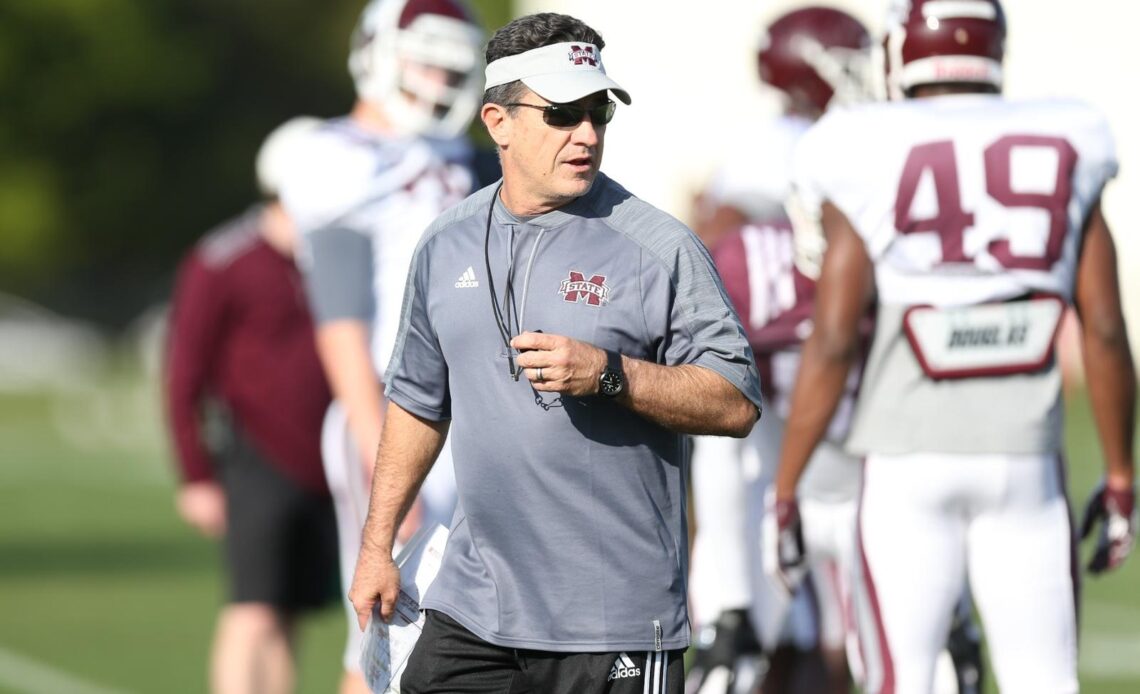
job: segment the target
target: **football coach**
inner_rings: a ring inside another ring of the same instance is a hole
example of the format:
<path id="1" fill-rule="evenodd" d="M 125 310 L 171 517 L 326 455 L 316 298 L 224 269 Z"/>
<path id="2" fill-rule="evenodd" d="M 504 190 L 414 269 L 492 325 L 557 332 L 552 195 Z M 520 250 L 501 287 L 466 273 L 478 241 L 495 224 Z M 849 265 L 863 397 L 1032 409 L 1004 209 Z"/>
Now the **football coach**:
<path id="1" fill-rule="evenodd" d="M 603 39 L 596 31 L 573 17 L 547 13 L 521 17 L 495 32 L 486 49 L 486 88 L 480 115 L 500 154 L 504 178 L 442 214 L 425 233 L 412 263 L 395 350 L 385 380 L 389 404 L 351 597 L 363 626 L 377 602 L 385 619 L 391 618 L 401 576 L 392 558 L 394 534 L 451 429 L 459 502 L 439 574 L 424 598 L 425 626 L 402 679 L 403 692 L 682 692 L 682 653 L 690 643 L 686 605 L 687 543 L 685 486 L 687 434 L 746 436 L 760 414 L 759 377 L 743 332 L 704 246 L 683 224 L 631 194 L 599 171 L 615 98 L 629 105 L 630 95 L 606 74 L 602 61 Z"/>

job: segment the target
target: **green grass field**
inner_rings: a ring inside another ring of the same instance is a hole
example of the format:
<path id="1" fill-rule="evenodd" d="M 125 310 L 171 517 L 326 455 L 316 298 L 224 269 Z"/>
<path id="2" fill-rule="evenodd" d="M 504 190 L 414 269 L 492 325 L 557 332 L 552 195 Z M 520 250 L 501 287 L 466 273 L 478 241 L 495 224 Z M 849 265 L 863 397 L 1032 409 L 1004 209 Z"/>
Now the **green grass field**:
<path id="1" fill-rule="evenodd" d="M 223 594 L 218 548 L 180 524 L 172 507 L 173 481 L 153 387 L 128 369 L 123 375 L 101 377 L 67 393 L 0 397 L 0 691 L 89 694 L 114 692 L 173 693 L 206 691 L 205 665 L 214 614 Z M 1140 564 L 1138 556 L 1120 573 L 1084 583 L 1081 668 L 1083 691 L 1092 694 L 1121 694 L 1140 690 Z M 340 609 L 330 609 L 307 620 L 301 631 L 300 691 L 317 693 L 334 692 L 344 628 Z M 1070 402 L 1068 445 L 1073 499 L 1082 500 L 1098 477 L 1099 456 L 1088 411 L 1081 397 Z"/>
<path id="2" fill-rule="evenodd" d="M 173 478 L 153 386 L 128 371 L 129 376 L 106 377 L 68 394 L 0 397 L 0 691 L 50 694 L 112 692 L 206 692 L 206 659 L 215 613 L 225 591 L 218 547 L 182 525 L 173 508 Z M 345 626 L 339 607 L 307 618 L 300 632 L 301 692 L 335 692 Z"/>

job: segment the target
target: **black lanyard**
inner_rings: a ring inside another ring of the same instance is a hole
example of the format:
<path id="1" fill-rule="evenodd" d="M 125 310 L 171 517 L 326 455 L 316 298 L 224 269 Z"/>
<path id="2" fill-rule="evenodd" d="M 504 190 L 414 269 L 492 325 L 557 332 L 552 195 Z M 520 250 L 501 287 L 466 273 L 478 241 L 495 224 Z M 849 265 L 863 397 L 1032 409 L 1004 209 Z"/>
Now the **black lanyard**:
<path id="1" fill-rule="evenodd" d="M 494 317 L 506 352 L 510 374 L 517 381 L 522 370 L 516 370 L 513 355 L 513 349 L 510 344 L 512 336 L 510 325 L 511 311 L 514 304 L 512 268 L 508 267 L 503 304 L 505 308 L 501 307 L 495 290 L 489 252 L 492 219 L 494 206 L 503 185 L 501 181 L 493 194 L 488 210 L 485 231 L 484 252 L 489 294 Z"/>
<path id="2" fill-rule="evenodd" d="M 510 344 L 512 336 L 510 325 L 512 312 L 515 302 L 513 290 L 513 260 L 508 266 L 503 306 L 501 306 L 495 291 L 489 253 L 492 218 L 494 206 L 503 185 L 501 181 L 491 199 L 488 211 L 485 229 L 484 252 L 489 294 L 495 320 L 506 352 L 510 374 L 515 381 L 519 380 L 523 370 L 517 369 L 514 360 L 514 351 Z M 557 393 L 551 402 L 546 402 L 540 393 L 531 386 L 535 403 L 545 411 L 563 407 L 561 395 Z M 516 333 L 521 332 L 516 311 L 515 320 Z"/>

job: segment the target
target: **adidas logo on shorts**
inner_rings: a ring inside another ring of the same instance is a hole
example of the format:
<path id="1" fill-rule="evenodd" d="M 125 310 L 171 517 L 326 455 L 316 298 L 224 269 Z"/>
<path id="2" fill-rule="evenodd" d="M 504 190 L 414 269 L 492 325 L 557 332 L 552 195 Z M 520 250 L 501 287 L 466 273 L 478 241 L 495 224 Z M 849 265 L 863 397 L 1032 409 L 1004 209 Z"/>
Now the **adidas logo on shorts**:
<path id="1" fill-rule="evenodd" d="M 641 675 L 641 671 L 625 652 L 620 653 L 611 670 L 607 681 L 611 681 L 624 678 L 637 677 Z"/>
<path id="2" fill-rule="evenodd" d="M 454 285 L 457 288 L 477 288 L 479 284 L 475 277 L 473 267 L 469 266 L 460 276 Z"/>

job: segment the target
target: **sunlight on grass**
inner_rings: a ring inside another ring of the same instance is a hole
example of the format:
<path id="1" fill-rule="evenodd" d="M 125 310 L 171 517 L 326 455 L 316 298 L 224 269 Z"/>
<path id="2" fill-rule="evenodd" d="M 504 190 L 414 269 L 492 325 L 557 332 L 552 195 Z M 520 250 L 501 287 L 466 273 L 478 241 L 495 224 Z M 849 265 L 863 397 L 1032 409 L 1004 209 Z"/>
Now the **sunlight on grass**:
<path id="1" fill-rule="evenodd" d="M 224 593 L 218 548 L 181 524 L 173 511 L 174 480 L 153 385 L 131 369 L 116 369 L 65 393 L 0 396 L 0 610 L 0 648 L 35 660 L 81 680 L 129 692 L 201 692 L 206 690 L 206 660 L 214 616 Z M 1140 563 L 1136 557 L 1117 574 L 1084 581 L 1081 668 L 1083 691 L 1089 694 L 1115 694 L 1140 690 Z M 300 692 L 333 692 L 339 673 L 345 626 L 340 609 L 336 605 L 304 621 L 300 634 Z M 1080 506 L 1100 475 L 1099 451 L 1083 394 L 1070 402 L 1066 434 L 1071 496 L 1079 518 Z"/>

